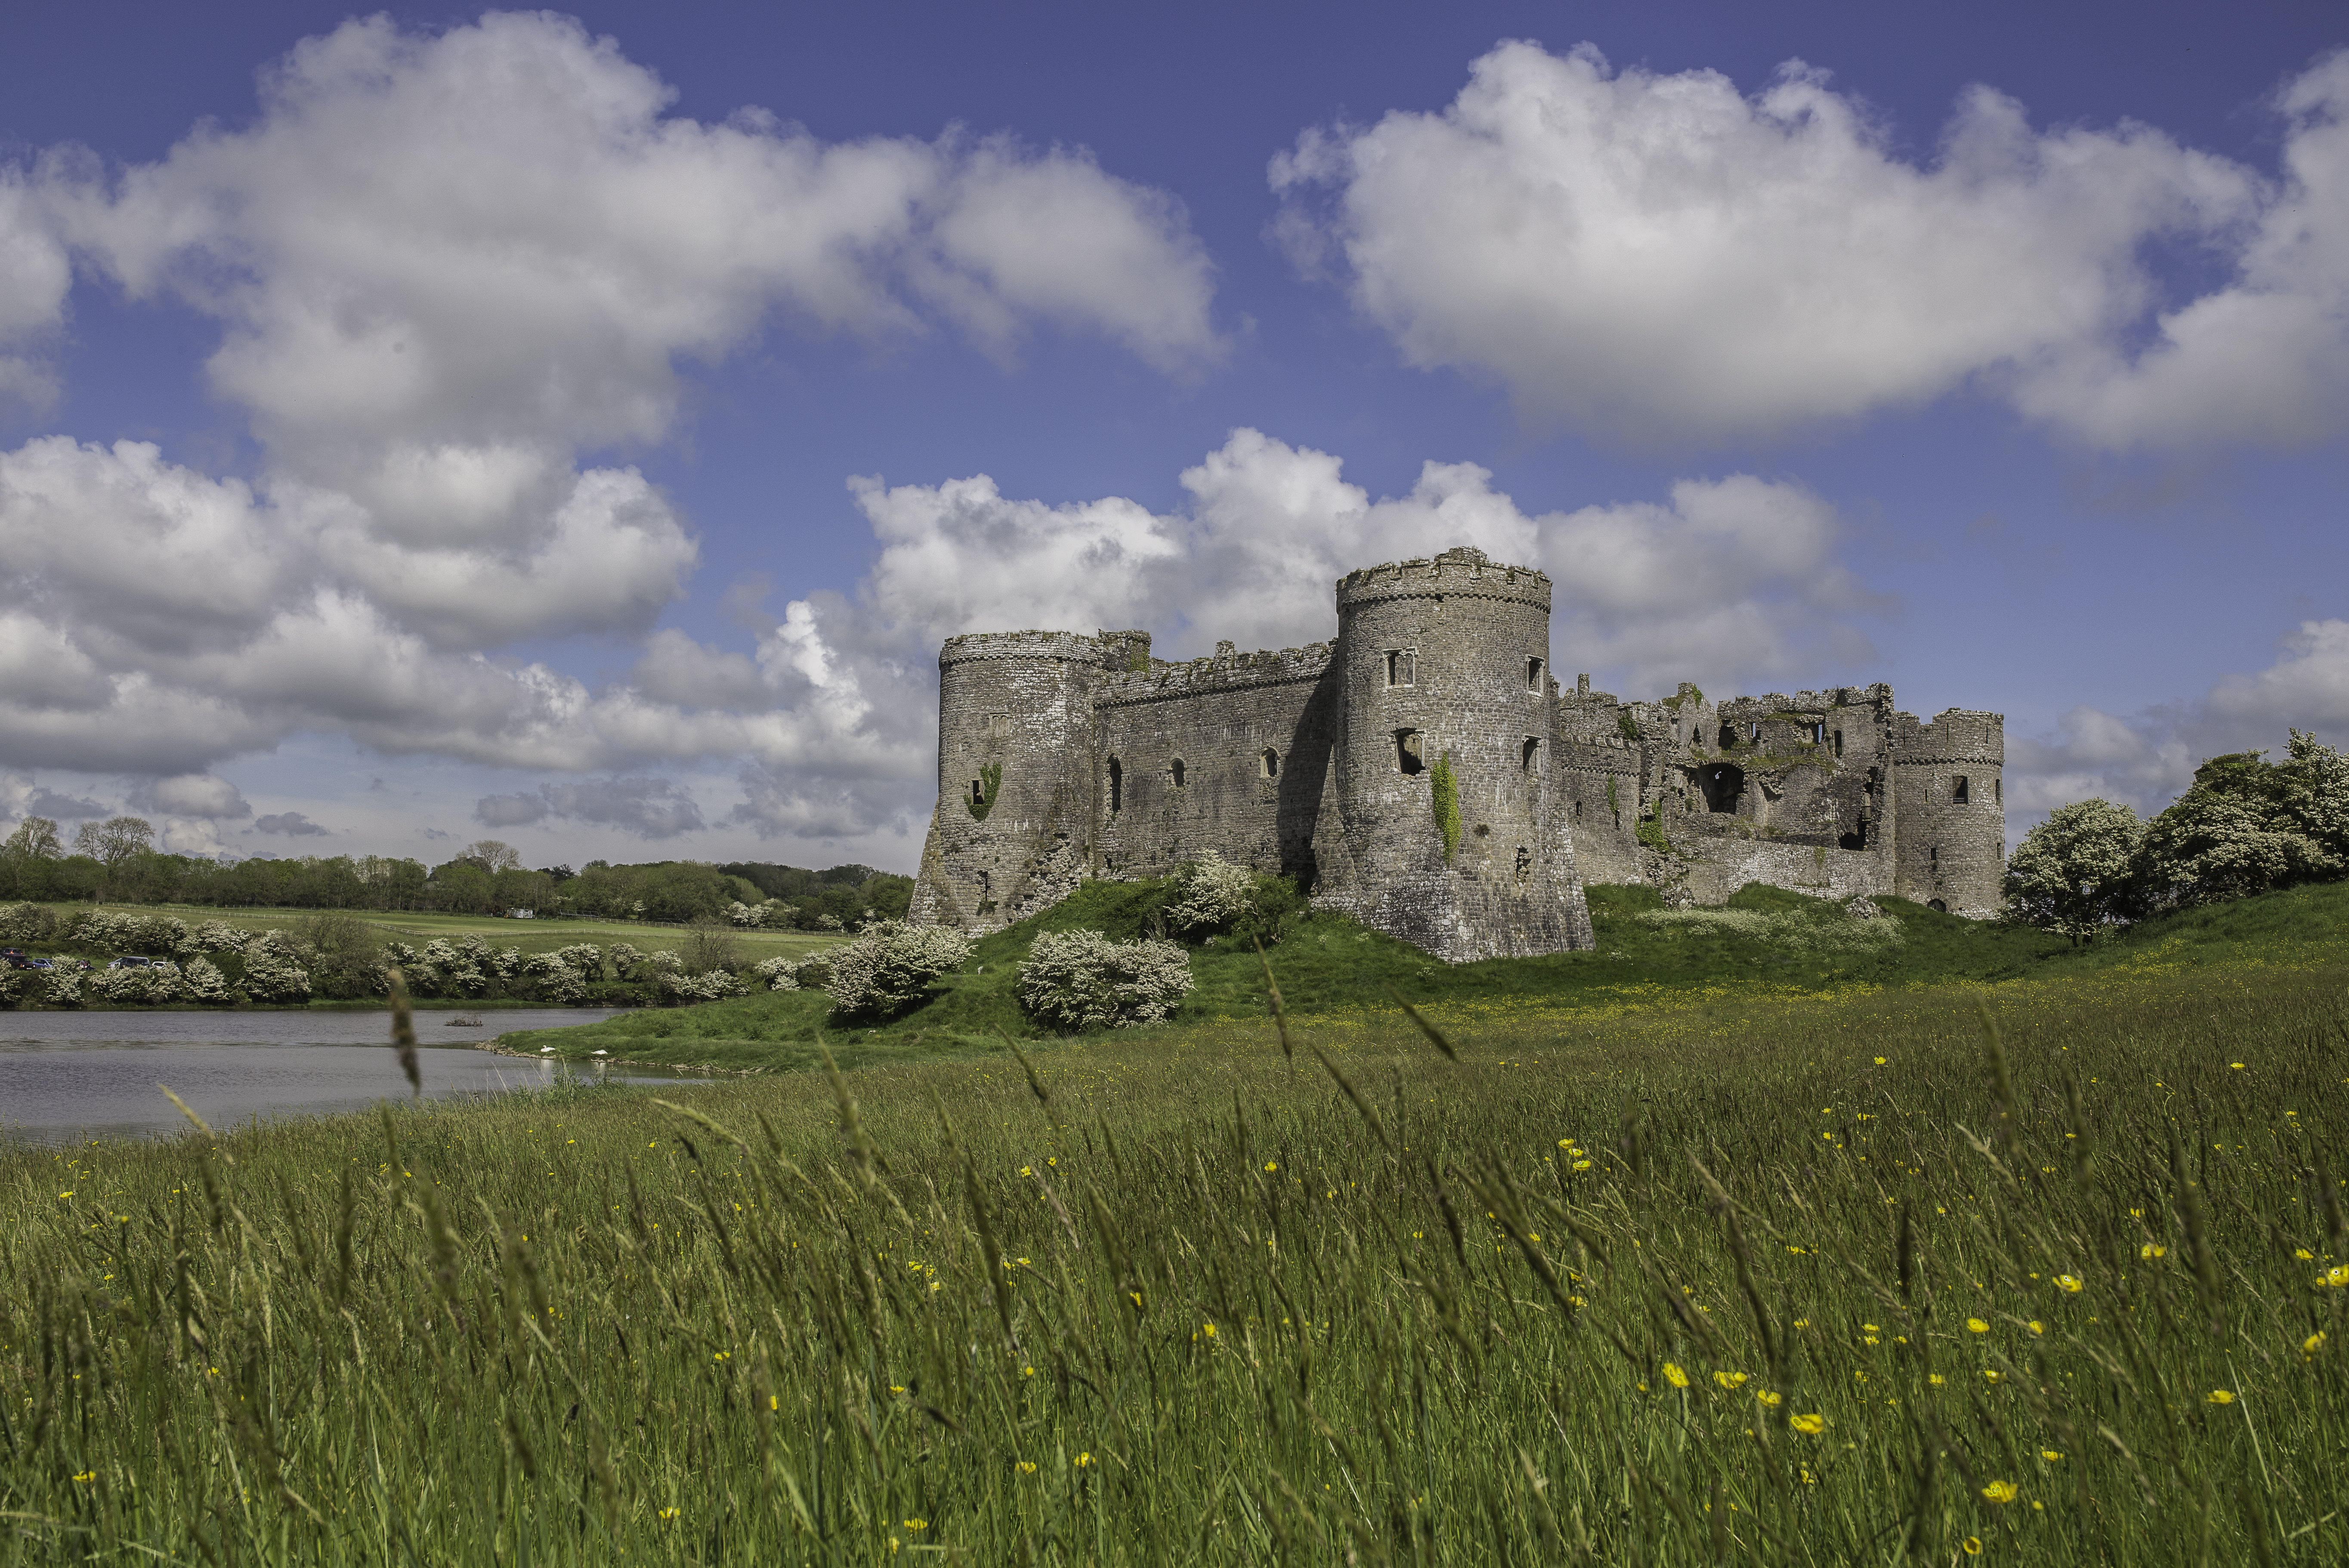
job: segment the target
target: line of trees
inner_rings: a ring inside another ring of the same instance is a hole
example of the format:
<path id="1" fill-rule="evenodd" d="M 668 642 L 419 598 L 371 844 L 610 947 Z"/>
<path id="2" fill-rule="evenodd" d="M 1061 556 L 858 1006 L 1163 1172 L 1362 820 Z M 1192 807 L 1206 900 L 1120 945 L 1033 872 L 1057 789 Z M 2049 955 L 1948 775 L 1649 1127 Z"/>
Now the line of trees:
<path id="1" fill-rule="evenodd" d="M 820 871 L 749 861 L 720 866 L 685 861 L 616 865 L 597 860 L 575 872 L 567 865 L 527 869 L 512 845 L 480 840 L 442 865 L 376 855 L 251 859 L 231 862 L 156 851 L 151 823 L 133 816 L 82 824 L 69 850 L 56 820 L 28 816 L 0 844 L 0 898 L 55 903 L 78 901 L 224 907 L 268 907 L 499 913 L 527 908 L 543 916 L 572 915 L 672 923 L 720 918 L 732 903 L 776 901 L 766 923 L 812 929 L 852 929 L 868 917 L 903 918 L 911 901 L 912 879 L 854 863 Z"/>
<path id="2" fill-rule="evenodd" d="M 2209 758 L 2197 770 L 2189 789 L 2148 822 L 2128 807 L 2096 799 L 2064 806 L 2028 831 L 2007 861 L 2003 887 L 2010 918 L 2081 940 L 2149 915 L 2282 888 L 2349 878 L 2349 756 L 2294 728 L 2284 761 L 2270 764 L 2263 750 Z"/>

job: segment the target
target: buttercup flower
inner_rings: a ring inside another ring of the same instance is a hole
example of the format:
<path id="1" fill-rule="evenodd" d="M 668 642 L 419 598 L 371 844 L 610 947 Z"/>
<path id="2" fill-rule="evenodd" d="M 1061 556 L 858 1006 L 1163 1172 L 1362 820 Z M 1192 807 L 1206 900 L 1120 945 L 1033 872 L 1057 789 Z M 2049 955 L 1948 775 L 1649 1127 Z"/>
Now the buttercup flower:
<path id="1" fill-rule="evenodd" d="M 1989 1501 L 2002 1505 L 2013 1501 L 2019 1494 L 2019 1488 L 2013 1481 L 1996 1480 L 1982 1488 L 1982 1495 Z"/>
<path id="2" fill-rule="evenodd" d="M 1795 1431 L 1807 1435 L 1819 1435 L 1823 1430 L 1826 1423 L 1823 1414 L 1796 1414 L 1789 1418 L 1789 1427 Z"/>
<path id="3" fill-rule="evenodd" d="M 1986 1334 L 1991 1326 L 1983 1320 L 1977 1317 L 1969 1317 L 1966 1322 L 1966 1326 L 1969 1331 L 1977 1334 Z"/>
<path id="4" fill-rule="evenodd" d="M 1725 1389 L 1733 1389 L 1746 1382 L 1748 1376 L 1741 1372 L 1717 1371 L 1713 1377 L 1717 1384 Z"/>
<path id="5" fill-rule="evenodd" d="M 2221 1406 L 2230 1405 L 2235 1401 L 2236 1396 L 2231 1391 L 2224 1389 L 2215 1389 L 2207 1396 L 2206 1403 Z"/>
<path id="6" fill-rule="evenodd" d="M 1689 1385 L 1689 1379 L 1684 1370 L 1676 1364 L 1668 1362 L 1662 1365 L 1662 1373 L 1666 1380 L 1676 1388 L 1686 1388 Z"/>

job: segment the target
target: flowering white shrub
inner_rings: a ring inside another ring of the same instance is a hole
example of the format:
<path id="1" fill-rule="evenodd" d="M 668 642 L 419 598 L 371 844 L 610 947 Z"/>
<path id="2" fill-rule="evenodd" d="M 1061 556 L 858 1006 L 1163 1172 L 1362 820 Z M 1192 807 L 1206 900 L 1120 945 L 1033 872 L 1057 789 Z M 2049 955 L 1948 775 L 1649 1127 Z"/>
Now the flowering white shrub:
<path id="1" fill-rule="evenodd" d="M 727 918 L 736 926 L 747 929 L 764 927 L 784 907 L 779 901 L 770 898 L 753 906 L 736 900 L 727 909 Z M 781 923 L 787 925 L 790 921 L 786 918 Z"/>
<path id="2" fill-rule="evenodd" d="M 681 971 L 684 967 L 683 960 L 676 950 L 661 949 L 645 954 L 641 962 L 646 968 L 657 975 Z"/>
<path id="3" fill-rule="evenodd" d="M 16 943 L 38 941 L 47 937 L 55 931 L 57 923 L 55 914 L 43 905 L 24 901 L 0 910 L 0 941 Z"/>
<path id="4" fill-rule="evenodd" d="M 219 919 L 208 919 L 196 927 L 189 938 L 189 944 L 204 953 L 243 952 L 254 934 L 233 926 Z"/>
<path id="5" fill-rule="evenodd" d="M 604 951 L 595 944 L 583 943 L 565 945 L 554 955 L 580 973 L 585 980 L 600 980 L 603 976 Z"/>
<path id="6" fill-rule="evenodd" d="M 743 995 L 748 988 L 731 971 L 715 969 L 698 975 L 688 975 L 678 970 L 667 970 L 660 973 L 658 984 L 663 993 L 673 1000 L 684 1003 L 716 1000 Z"/>
<path id="7" fill-rule="evenodd" d="M 799 989 L 798 961 L 787 955 L 776 955 L 761 961 L 752 967 L 752 975 L 771 991 L 792 991 Z"/>
<path id="8" fill-rule="evenodd" d="M 585 981 L 579 970 L 564 961 L 559 954 L 541 954 L 531 958 L 525 967 L 529 977 L 534 982 L 540 999 L 559 1005 L 572 1005 L 585 999 Z"/>
<path id="9" fill-rule="evenodd" d="M 87 990 L 99 999 L 119 1005 L 138 1004 L 162 1005 L 183 999 L 187 991 L 178 966 L 166 963 L 153 965 L 121 969 L 108 968 L 94 972 L 85 982 Z"/>
<path id="10" fill-rule="evenodd" d="M 625 942 L 612 944 L 607 951 L 607 956 L 616 975 L 625 976 L 632 967 L 642 961 L 643 954 L 631 944 Z"/>
<path id="11" fill-rule="evenodd" d="M 48 973 L 42 1000 L 52 1006 L 79 1006 L 82 1003 L 80 975 L 72 972 L 58 970 Z"/>
<path id="12" fill-rule="evenodd" d="M 478 996 L 485 993 L 489 985 L 479 960 L 487 954 L 486 945 L 476 937 L 461 944 L 437 938 L 427 944 L 422 954 L 424 971 L 428 972 L 432 994 Z"/>
<path id="13" fill-rule="evenodd" d="M 1226 929 L 1251 907 L 1257 874 L 1250 868 L 1226 861 L 1212 849 L 1196 861 L 1186 864 L 1176 871 L 1166 918 L 1178 931 L 1206 934 Z"/>
<path id="14" fill-rule="evenodd" d="M 905 1009 L 922 997 L 933 981 L 958 967 L 969 955 L 972 939 L 959 931 L 939 926 L 913 926 L 898 921 L 874 921 L 847 944 L 826 954 L 831 971 L 827 987 L 833 998 L 833 1013 L 844 1017 L 885 1017 Z"/>
<path id="15" fill-rule="evenodd" d="M 1188 956 L 1177 943 L 1145 938 L 1120 944 L 1097 932 L 1079 931 L 1040 935 L 1016 974 L 1015 991 L 1023 1006 L 1040 1021 L 1064 1029 L 1129 1026 L 1157 1021 L 1166 1016 L 1195 985 Z"/>
<path id="16" fill-rule="evenodd" d="M 232 1003 L 235 998 L 222 971 L 207 958 L 198 957 L 191 961 L 182 975 L 188 999 L 202 1003 L 218 1005 Z"/>
<path id="17" fill-rule="evenodd" d="M 109 953 L 127 952 L 136 945 L 137 917 L 106 910 L 88 910 L 69 921 L 64 934 L 67 939 Z"/>
<path id="18" fill-rule="evenodd" d="M 248 952 L 243 980 L 244 991 L 253 1001 L 265 1003 L 287 1003 L 306 1001 L 312 993 L 309 976 L 288 952 L 274 944 L 256 944 Z"/>

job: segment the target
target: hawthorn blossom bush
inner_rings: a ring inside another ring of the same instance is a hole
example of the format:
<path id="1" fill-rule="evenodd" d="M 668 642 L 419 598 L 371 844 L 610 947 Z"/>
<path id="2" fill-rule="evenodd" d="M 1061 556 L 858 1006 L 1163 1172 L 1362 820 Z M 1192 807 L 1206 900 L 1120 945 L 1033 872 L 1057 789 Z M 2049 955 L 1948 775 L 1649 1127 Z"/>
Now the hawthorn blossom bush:
<path id="1" fill-rule="evenodd" d="M 209 1005 L 226 1005 L 235 1002 L 235 993 L 231 989 L 222 970 L 208 959 L 201 956 L 191 960 L 182 974 L 188 999 Z"/>
<path id="2" fill-rule="evenodd" d="M 289 945 L 258 942 L 247 952 L 243 987 L 250 999 L 257 1003 L 284 1004 L 307 1001 L 312 994 L 309 973 L 298 964 Z"/>
<path id="3" fill-rule="evenodd" d="M 1179 867 L 1173 878 L 1173 897 L 1166 911 L 1168 923 L 1185 934 L 1207 934 L 1227 929 L 1252 906 L 1257 875 L 1251 869 L 1225 861 L 1216 851 L 1209 850 L 1196 861 Z"/>
<path id="4" fill-rule="evenodd" d="M 1076 931 L 1040 935 L 1017 972 L 1014 989 L 1023 1007 L 1040 1022 L 1063 1030 L 1129 1026 L 1164 1020 L 1195 985 L 1187 953 L 1172 940 L 1143 938 L 1120 943 L 1096 931 Z"/>
<path id="5" fill-rule="evenodd" d="M 798 961 L 785 955 L 777 955 L 761 961 L 751 968 L 752 976 L 771 991 L 793 991 L 801 988 L 798 975 Z"/>
<path id="6" fill-rule="evenodd" d="M 748 988 L 737 975 L 728 970 L 715 969 L 698 975 L 687 975 L 680 970 L 661 973 L 658 982 L 662 993 L 674 1002 L 688 1003 L 719 1000 L 745 994 Z"/>
<path id="7" fill-rule="evenodd" d="M 119 1005 L 164 1005 L 184 999 L 188 991 L 178 965 L 166 962 L 140 967 L 100 969 L 88 977 L 85 988 L 98 999 Z"/>
<path id="8" fill-rule="evenodd" d="M 958 931 L 940 926 L 914 926 L 896 920 L 877 920 L 868 923 L 851 943 L 828 954 L 833 1013 L 843 1018 L 884 1019 L 906 1009 L 922 998 L 936 980 L 959 967 L 970 956 L 971 938 Z"/>

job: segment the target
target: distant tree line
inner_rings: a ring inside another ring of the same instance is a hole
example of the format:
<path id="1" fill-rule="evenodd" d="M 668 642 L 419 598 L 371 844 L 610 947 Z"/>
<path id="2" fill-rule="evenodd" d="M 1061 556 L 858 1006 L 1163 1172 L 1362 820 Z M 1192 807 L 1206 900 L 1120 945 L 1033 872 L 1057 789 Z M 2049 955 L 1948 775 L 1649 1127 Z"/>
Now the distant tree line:
<path id="1" fill-rule="evenodd" d="M 2291 731 L 2287 759 L 2270 764 L 2263 750 L 2231 754 L 2202 762 L 2185 793 L 2148 822 L 2128 807 L 2096 799 L 2064 806 L 2029 831 L 2008 860 L 2003 884 L 2009 917 L 2080 940 L 2150 915 L 2289 887 L 2349 878 L 2349 758 L 2297 729 Z"/>
<path id="2" fill-rule="evenodd" d="M 853 931 L 864 919 L 904 917 L 909 906 L 913 880 L 854 863 L 820 871 L 750 861 L 718 866 L 686 860 L 616 866 L 598 859 L 575 872 L 566 864 L 530 870 L 511 845 L 481 840 L 441 865 L 374 855 L 257 858 L 228 862 L 157 851 L 150 822 L 121 816 L 81 826 L 68 849 L 56 820 L 28 816 L 0 844 L 0 898 L 56 903 L 78 901 L 206 906 L 413 911 L 500 914 L 527 908 L 543 916 L 574 915 L 679 923 L 721 917 L 733 903 L 768 904 L 767 926 Z"/>

